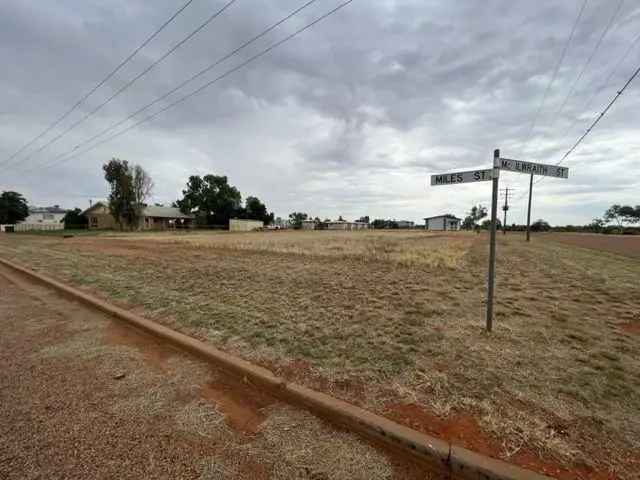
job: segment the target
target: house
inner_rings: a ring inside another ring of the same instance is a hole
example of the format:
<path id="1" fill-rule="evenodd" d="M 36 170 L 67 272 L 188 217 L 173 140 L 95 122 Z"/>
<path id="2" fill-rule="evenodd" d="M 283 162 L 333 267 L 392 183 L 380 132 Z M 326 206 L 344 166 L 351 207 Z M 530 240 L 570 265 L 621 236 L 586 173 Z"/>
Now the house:
<path id="1" fill-rule="evenodd" d="M 64 229 L 64 225 L 63 220 L 66 214 L 66 210 L 63 209 L 58 205 L 47 207 L 30 208 L 28 217 L 23 221 L 18 223 L 15 227 L 15 231 L 51 230 L 59 230 Z"/>
<path id="2" fill-rule="evenodd" d="M 306 220 L 302 220 L 301 223 L 301 229 L 306 230 L 312 230 L 316 229 L 316 221 L 312 219 L 308 219 Z"/>
<path id="3" fill-rule="evenodd" d="M 396 221 L 396 223 L 399 229 L 409 229 L 414 228 L 414 223 L 413 221 L 403 220 L 399 220 L 401 221 Z"/>
<path id="4" fill-rule="evenodd" d="M 187 214 L 183 214 L 178 208 L 172 207 L 150 206 L 146 206 L 143 208 L 140 228 L 147 230 L 159 230 L 177 228 L 186 228 L 191 226 L 195 215 Z M 106 202 L 98 201 L 82 213 L 88 220 L 88 229 L 115 229 L 120 227 L 111 213 L 108 204 Z"/>
<path id="5" fill-rule="evenodd" d="M 453 215 L 449 214 L 442 215 L 424 218 L 425 222 L 425 229 L 428 230 L 442 231 L 447 230 L 459 230 L 461 220 Z"/>
<path id="6" fill-rule="evenodd" d="M 258 230 L 262 229 L 264 226 L 264 222 L 260 220 L 242 219 L 229 219 L 229 230 L 231 231 L 244 232 Z"/>
<path id="7" fill-rule="evenodd" d="M 357 221 L 351 222 L 343 220 L 334 221 L 326 222 L 328 230 L 363 230 L 369 228 L 369 224 L 364 222 L 359 222 Z"/>

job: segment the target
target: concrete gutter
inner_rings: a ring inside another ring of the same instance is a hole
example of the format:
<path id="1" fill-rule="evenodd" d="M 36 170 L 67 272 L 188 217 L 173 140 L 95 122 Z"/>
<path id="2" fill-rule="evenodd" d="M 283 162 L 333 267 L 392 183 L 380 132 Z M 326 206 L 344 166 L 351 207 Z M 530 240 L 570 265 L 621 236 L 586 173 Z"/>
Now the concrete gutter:
<path id="1" fill-rule="evenodd" d="M 294 383 L 287 383 L 269 370 L 228 354 L 205 343 L 99 299 L 77 289 L 4 259 L 0 258 L 0 263 L 71 298 L 126 322 L 160 339 L 200 357 L 216 366 L 266 390 L 273 395 L 288 403 L 305 408 L 327 420 L 397 452 L 407 455 L 420 462 L 430 473 L 449 479 L 488 480 L 548 480 L 552 478 L 471 451 L 417 431 L 343 401 Z"/>

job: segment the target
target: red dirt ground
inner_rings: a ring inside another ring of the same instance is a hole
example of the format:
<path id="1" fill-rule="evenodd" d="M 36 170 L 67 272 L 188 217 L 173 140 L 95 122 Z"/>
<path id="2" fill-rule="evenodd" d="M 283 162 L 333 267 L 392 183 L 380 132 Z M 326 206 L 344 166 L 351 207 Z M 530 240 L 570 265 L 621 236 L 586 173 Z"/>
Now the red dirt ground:
<path id="1" fill-rule="evenodd" d="M 452 443 L 482 454 L 496 458 L 500 458 L 501 446 L 497 439 L 492 438 L 483 433 L 477 422 L 472 416 L 460 414 L 444 418 L 431 414 L 415 404 L 390 403 L 386 407 L 385 416 L 421 432 L 432 435 Z M 568 469 L 552 463 L 541 461 L 535 453 L 521 449 L 508 460 L 510 462 L 536 472 L 552 476 L 560 480 L 611 480 L 616 477 L 610 477 L 606 472 L 598 472 L 588 468 L 578 467 Z"/>
<path id="2" fill-rule="evenodd" d="M 583 248 L 593 249 L 635 258 L 640 258 L 640 235 L 612 235 L 579 233 L 552 233 L 539 238 L 547 239 L 568 245 L 572 245 Z"/>

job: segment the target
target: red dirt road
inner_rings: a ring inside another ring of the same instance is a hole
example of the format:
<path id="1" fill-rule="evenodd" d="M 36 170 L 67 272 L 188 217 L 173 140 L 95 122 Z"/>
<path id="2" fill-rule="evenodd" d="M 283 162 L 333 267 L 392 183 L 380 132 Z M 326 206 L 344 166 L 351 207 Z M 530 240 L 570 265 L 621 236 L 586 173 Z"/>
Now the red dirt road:
<path id="1" fill-rule="evenodd" d="M 58 478 L 181 479 L 234 479 L 301 478 L 326 479 L 427 478 L 418 468 L 369 445 L 350 434 L 336 430 L 306 412 L 295 410 L 250 387 L 103 315 L 0 268 L 0 469 L 0 479 Z"/>
<path id="2" fill-rule="evenodd" d="M 640 235 L 611 235 L 580 233 L 552 233 L 539 237 L 569 245 L 612 253 L 635 258 L 640 258 Z"/>

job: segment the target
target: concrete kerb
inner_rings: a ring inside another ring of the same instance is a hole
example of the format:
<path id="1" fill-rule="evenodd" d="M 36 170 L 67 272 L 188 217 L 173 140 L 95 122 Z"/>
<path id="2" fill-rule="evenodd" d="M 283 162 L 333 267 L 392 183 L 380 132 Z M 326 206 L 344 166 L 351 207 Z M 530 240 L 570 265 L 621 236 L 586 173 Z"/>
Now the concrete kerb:
<path id="1" fill-rule="evenodd" d="M 377 443 L 381 443 L 400 453 L 407 454 L 423 463 L 429 470 L 449 478 L 479 480 L 548 480 L 552 478 L 476 453 L 414 430 L 330 396 L 293 383 L 288 383 L 268 370 L 226 353 L 210 345 L 99 299 L 68 285 L 0 257 L 0 263 L 69 297 L 129 323 L 134 326 L 195 355 L 267 391 L 286 402 L 303 407 L 334 423 Z"/>

